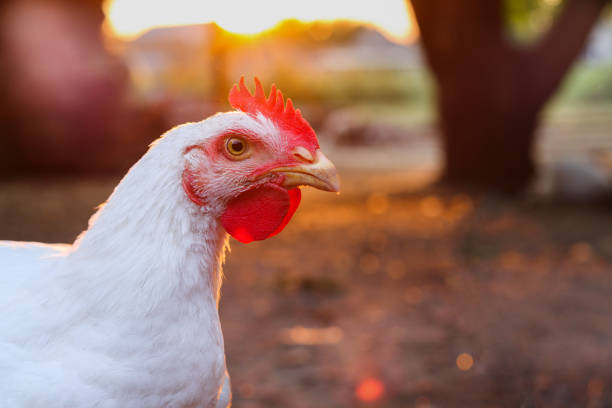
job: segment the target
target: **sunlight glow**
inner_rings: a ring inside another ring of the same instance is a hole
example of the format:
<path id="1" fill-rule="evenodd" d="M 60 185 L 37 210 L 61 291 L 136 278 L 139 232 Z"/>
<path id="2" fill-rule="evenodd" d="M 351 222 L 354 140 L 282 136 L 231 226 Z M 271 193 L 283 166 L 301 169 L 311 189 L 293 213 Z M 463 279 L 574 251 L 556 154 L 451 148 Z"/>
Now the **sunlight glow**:
<path id="1" fill-rule="evenodd" d="M 233 33 L 251 35 L 270 29 L 284 20 L 297 19 L 303 22 L 345 20 L 366 24 L 379 30 L 391 40 L 402 43 L 414 42 L 418 34 L 412 11 L 404 0 L 387 0 L 379 2 L 357 2 L 350 0 L 311 0 L 306 2 L 293 0 L 227 0 L 223 1 L 197 0 L 154 1 L 148 0 L 107 0 L 104 7 L 108 25 L 112 34 L 122 38 L 134 37 L 151 28 L 156 27 L 215 22 L 224 29 Z"/>

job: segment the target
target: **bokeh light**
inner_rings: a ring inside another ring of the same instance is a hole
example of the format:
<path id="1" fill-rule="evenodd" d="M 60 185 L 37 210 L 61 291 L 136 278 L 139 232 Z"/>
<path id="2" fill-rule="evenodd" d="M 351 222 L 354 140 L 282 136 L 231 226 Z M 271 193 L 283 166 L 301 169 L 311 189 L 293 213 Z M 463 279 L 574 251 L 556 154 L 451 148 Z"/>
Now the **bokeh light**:
<path id="1" fill-rule="evenodd" d="M 420 205 L 420 209 L 422 214 L 427 218 L 435 218 L 440 217 L 443 213 L 444 209 L 442 201 L 438 197 L 434 196 L 427 196 L 421 200 Z"/>
<path id="2" fill-rule="evenodd" d="M 356 395 L 359 400 L 363 402 L 374 402 L 381 399 L 384 394 L 385 390 L 384 384 L 379 380 L 375 378 L 367 378 L 360 382 L 356 390 Z"/>
<path id="3" fill-rule="evenodd" d="M 296 326 L 285 331 L 285 338 L 289 344 L 304 345 L 338 344 L 343 338 L 343 332 L 341 328 L 335 326 L 324 328 L 309 328 L 301 326 Z"/>
<path id="4" fill-rule="evenodd" d="M 593 256 L 593 251 L 591 245 L 585 242 L 578 242 L 571 246 L 569 251 L 571 259 L 575 262 L 579 263 L 583 263 L 587 262 L 591 260 Z"/>
<path id="5" fill-rule="evenodd" d="M 473 358 L 470 354 L 466 353 L 462 353 L 457 356 L 456 363 L 457 367 L 462 371 L 467 371 L 471 369 L 474 363 L 474 359 Z"/>
<path id="6" fill-rule="evenodd" d="M 386 193 L 378 192 L 370 195 L 367 200 L 366 204 L 369 212 L 377 215 L 384 214 L 389 208 L 389 199 Z"/>

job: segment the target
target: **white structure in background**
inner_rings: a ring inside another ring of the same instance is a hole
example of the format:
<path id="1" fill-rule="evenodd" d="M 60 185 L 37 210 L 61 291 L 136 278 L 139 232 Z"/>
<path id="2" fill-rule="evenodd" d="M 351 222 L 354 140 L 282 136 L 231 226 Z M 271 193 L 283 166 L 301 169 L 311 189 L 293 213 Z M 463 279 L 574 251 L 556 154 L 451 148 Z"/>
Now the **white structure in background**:
<path id="1" fill-rule="evenodd" d="M 423 67 L 423 62 L 418 44 L 406 45 L 397 44 L 390 41 L 377 31 L 365 29 L 357 35 L 354 41 L 347 45 L 331 47 L 318 51 L 315 59 L 320 70 L 329 72 L 348 71 L 376 71 L 395 70 L 418 69 Z"/>
<path id="2" fill-rule="evenodd" d="M 207 70 L 210 63 L 210 59 L 206 48 L 211 41 L 213 28 L 209 25 L 199 24 L 151 29 L 135 39 L 124 43 L 121 51 L 122 56 L 128 67 L 134 84 L 139 94 L 149 99 L 154 99 L 165 96 L 169 82 L 173 82 L 172 77 L 197 79 L 201 82 L 206 80 L 208 76 Z"/>
<path id="3" fill-rule="evenodd" d="M 586 62 L 596 65 L 602 65 L 612 63 L 612 21 L 607 20 L 597 25 L 593 30 L 588 44 L 583 57 Z"/>

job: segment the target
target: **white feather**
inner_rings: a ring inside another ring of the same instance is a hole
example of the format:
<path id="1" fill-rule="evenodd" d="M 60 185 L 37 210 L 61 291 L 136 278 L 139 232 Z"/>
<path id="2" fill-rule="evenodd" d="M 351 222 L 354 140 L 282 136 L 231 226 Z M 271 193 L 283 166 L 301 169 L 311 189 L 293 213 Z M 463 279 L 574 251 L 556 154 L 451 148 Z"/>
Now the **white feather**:
<path id="1" fill-rule="evenodd" d="M 188 146 L 199 144 L 227 129 L 245 128 L 266 134 L 274 133 L 268 122 L 235 112 L 214 116 L 203 122 L 187 124 L 172 130 L 153 144 L 147 153 L 131 168 L 107 201 L 90 220 L 89 228 L 71 245 L 47 245 L 35 243 L 0 242 L 0 407 L 213 407 L 230 404 L 229 379 L 226 374 L 224 348 L 217 307 L 222 276 L 221 268 L 228 240 L 227 235 L 217 221 L 226 196 L 216 193 L 235 194 L 234 187 L 221 177 L 208 187 L 205 207 L 198 207 L 188 199 L 181 186 L 181 175 L 186 165 L 207 168 L 206 156 L 184 152 Z"/>

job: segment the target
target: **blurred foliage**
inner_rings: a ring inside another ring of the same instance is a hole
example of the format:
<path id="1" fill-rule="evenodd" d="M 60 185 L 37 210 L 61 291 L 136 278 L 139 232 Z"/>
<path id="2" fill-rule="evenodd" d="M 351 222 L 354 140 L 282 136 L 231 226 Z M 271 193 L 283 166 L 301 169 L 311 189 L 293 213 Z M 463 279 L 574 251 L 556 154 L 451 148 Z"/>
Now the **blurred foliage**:
<path id="1" fill-rule="evenodd" d="M 507 27 L 510 37 L 520 43 L 528 43 L 534 41 L 541 35 L 548 30 L 557 14 L 563 5 L 563 0 L 504 0 L 504 10 L 506 18 Z"/>
<path id="2" fill-rule="evenodd" d="M 380 102 L 391 101 L 408 103 L 416 105 L 429 100 L 431 93 L 431 85 L 424 77 L 428 74 L 423 70 L 404 71 L 386 70 L 350 71 L 328 72 L 320 73 L 307 77 L 301 76 L 293 71 L 287 70 L 279 72 L 276 78 L 276 82 L 287 94 L 299 96 L 297 100 L 314 101 L 319 101 L 338 106 L 357 103 L 361 101 Z"/>
<path id="3" fill-rule="evenodd" d="M 262 40 L 270 40 L 274 41 L 280 37 L 290 41 L 301 46 L 312 47 L 330 47 L 328 46 L 347 44 L 354 40 L 365 28 L 357 23 L 348 21 L 318 21 L 310 23 L 306 23 L 296 19 L 289 19 L 280 23 L 272 29 L 267 31 L 260 36 Z"/>
<path id="4" fill-rule="evenodd" d="M 563 103 L 572 104 L 589 104 L 612 103 L 612 64 L 590 66 L 592 65 L 582 64 L 570 74 L 563 87 L 558 99 Z"/>
<path id="5" fill-rule="evenodd" d="M 255 66 L 261 68 L 254 73 L 265 83 L 274 83 L 288 95 L 298 102 L 308 102 L 323 103 L 331 107 L 366 102 L 395 102 L 403 104 L 420 104 L 430 100 L 431 84 L 427 77 L 428 73 L 420 68 L 398 67 L 364 68 L 358 60 L 364 56 L 346 54 L 355 60 L 355 66 L 342 69 L 321 68 L 316 60 L 325 52 L 336 48 L 341 55 L 343 49 L 350 49 L 360 41 L 377 41 L 376 36 L 383 38 L 381 34 L 372 35 L 373 29 L 350 21 L 322 21 L 307 23 L 297 20 L 287 20 L 256 37 L 239 35 L 225 32 L 229 46 L 228 54 L 240 55 L 242 59 L 232 58 L 231 64 L 239 66 L 247 55 L 249 61 L 256 61 L 247 69 L 241 68 L 241 73 L 249 77 L 248 70 Z M 296 67 L 304 56 L 307 63 Z"/>
<path id="6" fill-rule="evenodd" d="M 612 64 L 594 65 L 583 63 L 577 65 L 566 78 L 559 91 L 546 108 L 544 114 L 548 122 L 560 123 L 573 128 L 577 126 L 586 126 L 590 129 L 597 129 L 596 123 L 600 123 L 604 134 L 609 134 L 609 130 L 612 126 L 612 117 L 610 113 L 612 109 Z"/>

